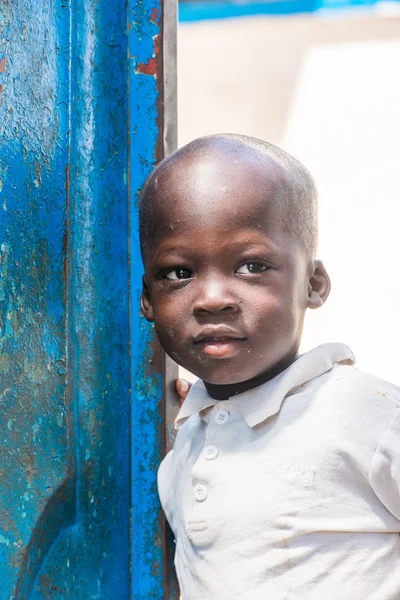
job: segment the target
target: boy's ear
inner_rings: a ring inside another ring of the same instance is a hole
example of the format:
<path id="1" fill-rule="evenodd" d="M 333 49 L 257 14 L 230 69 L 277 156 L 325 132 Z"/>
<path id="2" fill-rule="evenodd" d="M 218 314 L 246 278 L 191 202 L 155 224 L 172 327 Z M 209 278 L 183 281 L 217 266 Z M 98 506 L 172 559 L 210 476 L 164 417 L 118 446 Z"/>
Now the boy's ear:
<path id="1" fill-rule="evenodd" d="M 329 295 L 331 288 L 331 282 L 328 274 L 321 260 L 313 260 L 313 273 L 309 280 L 308 289 L 308 300 L 307 307 L 313 309 L 318 308 L 324 304 Z"/>
<path id="2" fill-rule="evenodd" d="M 148 288 L 145 281 L 145 276 L 142 276 L 142 291 L 140 300 L 140 304 L 141 310 L 143 314 L 147 321 L 152 322 L 154 321 L 153 310 L 149 293 Z"/>

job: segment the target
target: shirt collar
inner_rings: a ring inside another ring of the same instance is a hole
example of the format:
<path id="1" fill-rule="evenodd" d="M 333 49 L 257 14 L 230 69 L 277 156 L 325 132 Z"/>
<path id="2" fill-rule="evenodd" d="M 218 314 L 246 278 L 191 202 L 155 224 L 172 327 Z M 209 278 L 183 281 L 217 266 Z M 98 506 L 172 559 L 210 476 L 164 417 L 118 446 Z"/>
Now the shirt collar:
<path id="1" fill-rule="evenodd" d="M 317 347 L 301 356 L 284 371 L 266 383 L 234 396 L 228 399 L 240 412 L 248 425 L 252 428 L 278 412 L 285 397 L 294 389 L 330 370 L 335 363 L 355 364 L 355 358 L 349 347 L 343 344 L 329 343 Z M 209 395 L 202 381 L 198 380 L 192 387 L 179 412 L 175 421 L 176 430 L 192 415 L 198 413 L 214 405 L 218 402 Z"/>

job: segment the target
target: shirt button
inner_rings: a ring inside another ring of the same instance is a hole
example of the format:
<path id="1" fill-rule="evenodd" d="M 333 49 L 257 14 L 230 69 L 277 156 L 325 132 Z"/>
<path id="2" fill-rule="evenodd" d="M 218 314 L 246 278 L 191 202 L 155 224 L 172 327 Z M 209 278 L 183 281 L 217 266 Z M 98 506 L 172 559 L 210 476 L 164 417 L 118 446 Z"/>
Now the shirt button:
<path id="1" fill-rule="evenodd" d="M 228 411 L 224 409 L 219 409 L 215 414 L 215 415 L 214 419 L 217 424 L 224 424 L 228 421 L 229 417 L 229 413 Z"/>
<path id="2" fill-rule="evenodd" d="M 203 451 L 203 455 L 207 460 L 211 460 L 215 459 L 218 455 L 219 451 L 217 446 L 213 445 L 209 445 L 205 447 Z"/>
<path id="3" fill-rule="evenodd" d="M 207 498 L 208 492 L 206 486 L 202 484 L 197 484 L 194 488 L 194 496 L 197 501 L 203 501 Z"/>

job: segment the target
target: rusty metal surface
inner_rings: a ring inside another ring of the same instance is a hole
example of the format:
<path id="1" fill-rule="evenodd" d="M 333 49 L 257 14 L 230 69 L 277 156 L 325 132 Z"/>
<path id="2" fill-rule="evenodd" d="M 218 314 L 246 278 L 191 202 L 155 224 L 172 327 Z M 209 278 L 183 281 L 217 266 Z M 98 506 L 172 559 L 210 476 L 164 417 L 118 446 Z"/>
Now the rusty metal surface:
<path id="1" fill-rule="evenodd" d="M 169 441 L 164 418 L 172 419 L 175 410 L 173 386 L 177 366 L 166 362 L 152 331 L 137 310 L 142 270 L 138 244 L 137 193 L 154 162 L 173 149 L 175 142 L 175 59 L 173 47 L 164 37 L 163 6 L 156 0 L 123 1 L 119 0 L 0 0 L 0 600 L 126 599 L 177 598 L 178 593 L 156 489 L 156 470 Z M 173 35 L 175 3 L 169 5 L 168 29 Z M 167 76 L 163 50 L 166 46 L 172 72 Z"/>
<path id="2" fill-rule="evenodd" d="M 142 272 L 138 234 L 138 191 L 155 163 L 176 147 L 176 75 L 174 46 L 170 47 L 176 35 L 176 3 L 172 0 L 162 3 L 158 0 L 131 2 L 129 11 L 130 101 L 129 112 L 130 168 L 131 274 L 132 422 L 132 597 L 139 600 L 156 599 L 178 599 L 178 593 L 164 517 L 161 513 L 157 492 L 156 479 L 157 468 L 167 447 L 166 412 L 171 419 L 175 398 L 173 394 L 173 382 L 177 375 L 176 365 L 166 360 L 155 339 L 153 329 L 140 314 L 138 301 L 140 296 Z"/>
<path id="3" fill-rule="evenodd" d="M 0 1 L 1 201 L 0 358 L 1 374 L 0 403 L 0 599 L 126 598 L 130 597 L 129 484 L 129 350 L 127 155 L 127 60 L 126 5 L 120 2 Z"/>
<path id="4" fill-rule="evenodd" d="M 65 253 L 63 246 L 66 229 L 64 173 L 67 162 L 67 142 L 59 143 L 60 133 L 66 134 L 68 115 L 56 107 L 59 102 L 67 104 L 68 91 L 67 63 L 55 49 L 64 45 L 67 26 L 62 10 L 42 10 L 36 20 L 31 20 L 32 6 L 27 2 L 0 2 L 0 136 L 1 152 L 0 175 L 0 270 L 0 366 L 1 372 L 0 405 L 0 553 L 1 574 L 0 599 L 28 597 L 43 559 L 63 524 L 72 522 L 74 515 L 72 487 L 73 474 L 68 468 L 66 397 L 66 302 L 63 272 Z"/>

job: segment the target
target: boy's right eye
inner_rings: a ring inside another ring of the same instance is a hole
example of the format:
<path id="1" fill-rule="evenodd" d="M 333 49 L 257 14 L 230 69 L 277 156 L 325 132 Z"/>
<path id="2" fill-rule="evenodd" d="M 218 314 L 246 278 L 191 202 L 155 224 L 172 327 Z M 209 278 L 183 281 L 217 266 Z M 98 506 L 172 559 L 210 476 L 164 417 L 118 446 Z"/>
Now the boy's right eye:
<path id="1" fill-rule="evenodd" d="M 179 268 L 172 269 L 164 274 L 165 279 L 173 280 L 191 279 L 193 276 L 192 272 L 188 269 L 181 267 L 177 267 Z"/>

